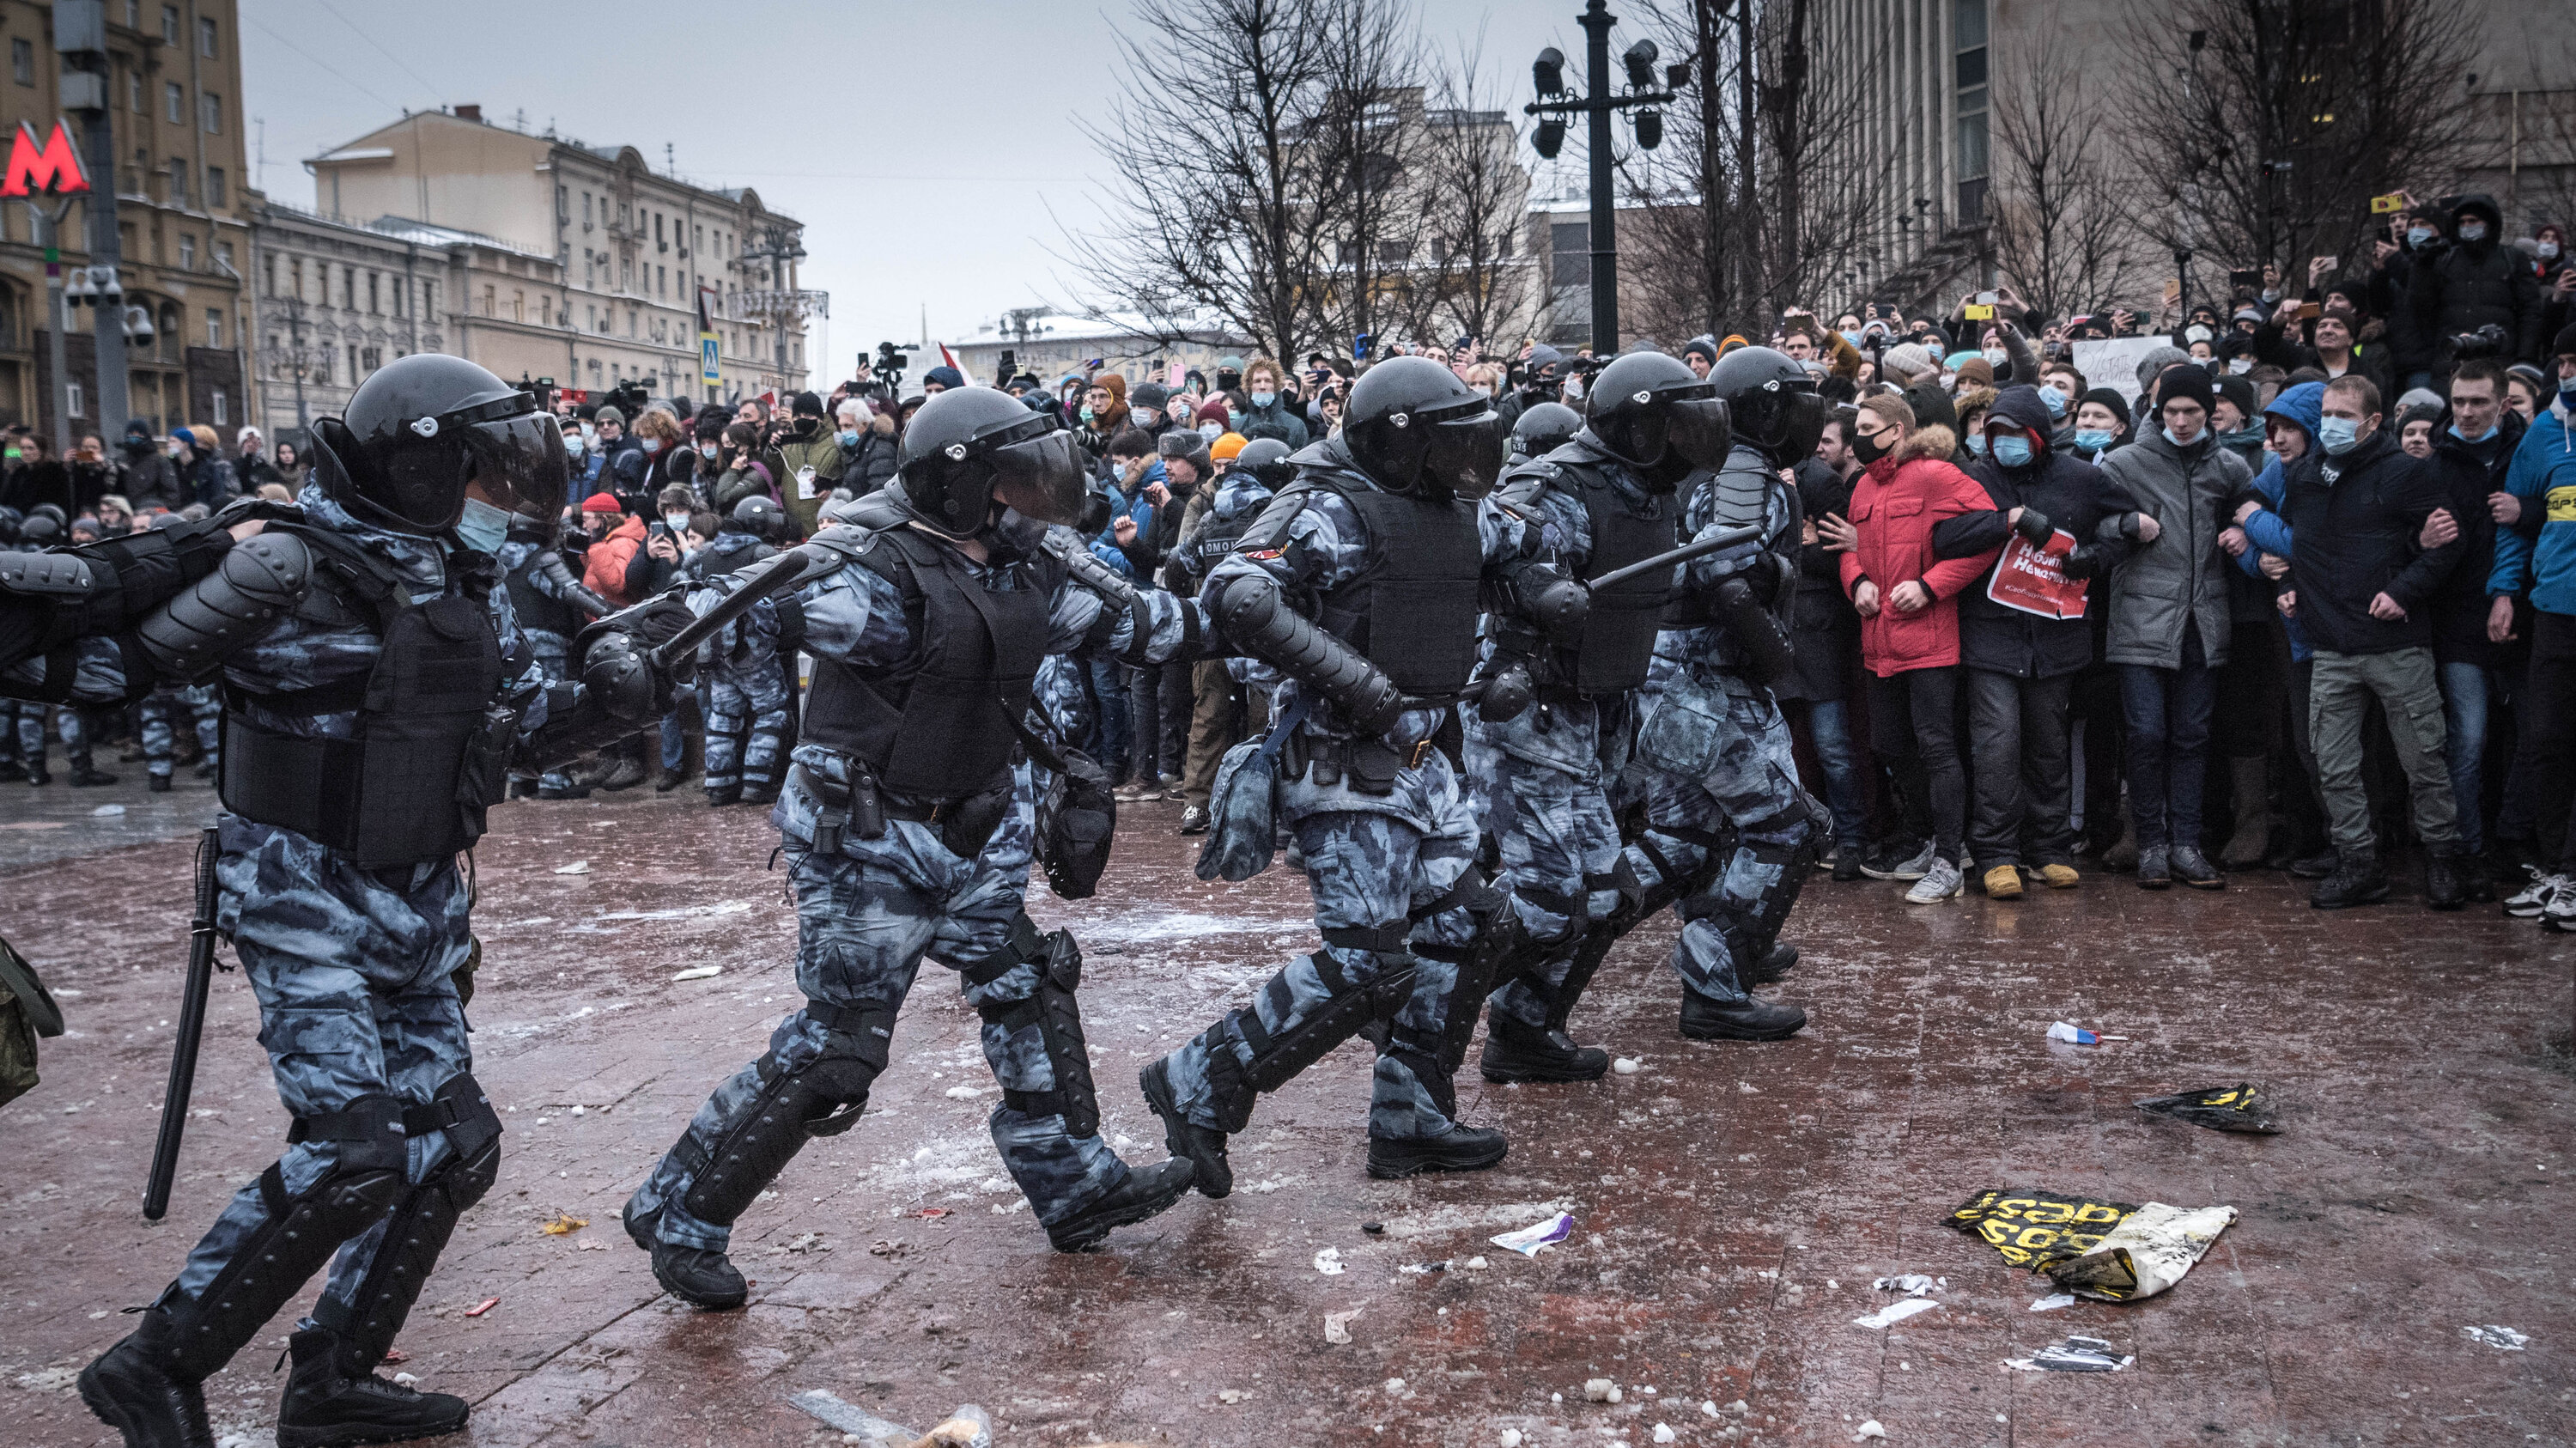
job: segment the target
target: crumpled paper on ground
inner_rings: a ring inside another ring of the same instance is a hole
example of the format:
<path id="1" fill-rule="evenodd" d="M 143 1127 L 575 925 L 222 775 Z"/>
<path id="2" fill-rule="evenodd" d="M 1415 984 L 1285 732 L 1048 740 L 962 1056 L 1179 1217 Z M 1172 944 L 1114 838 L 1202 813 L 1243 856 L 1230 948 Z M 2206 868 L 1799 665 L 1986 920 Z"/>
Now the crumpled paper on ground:
<path id="1" fill-rule="evenodd" d="M 2134 1104 L 2138 1109 L 2217 1131 L 2252 1134 L 2277 1134 L 2280 1129 L 2270 1115 L 2270 1100 L 2253 1084 L 2241 1083 L 2232 1086 L 2212 1087 L 2138 1100 Z"/>
<path id="2" fill-rule="evenodd" d="M 2058 1344 L 2040 1349 L 2028 1358 L 2007 1359 L 2007 1366 L 2022 1371 L 2088 1372 L 2121 1372 L 2135 1362 L 2134 1355 L 2120 1355 L 2107 1340 L 2074 1334 Z"/>
<path id="3" fill-rule="evenodd" d="M 2010 1263 L 2037 1271 L 2095 1250 L 2105 1235 L 2138 1208 L 2129 1204 L 2040 1189 L 2010 1188 L 1983 1191 L 1948 1216 L 1947 1225 L 1988 1242 Z"/>
<path id="4" fill-rule="evenodd" d="M 2129 1214 L 2090 1250 L 2077 1257 L 2052 1264 L 2044 1270 L 2061 1287 L 2080 1296 L 2107 1301 L 2131 1301 L 2159 1295 L 2181 1280 L 2238 1214 L 2231 1205 L 2189 1209 L 2150 1201 Z"/>

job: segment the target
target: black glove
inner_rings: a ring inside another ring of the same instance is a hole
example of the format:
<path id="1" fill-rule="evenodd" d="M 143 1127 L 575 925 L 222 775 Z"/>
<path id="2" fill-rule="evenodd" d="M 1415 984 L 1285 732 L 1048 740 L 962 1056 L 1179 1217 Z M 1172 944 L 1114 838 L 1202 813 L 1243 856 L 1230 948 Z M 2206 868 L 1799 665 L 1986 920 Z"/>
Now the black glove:
<path id="1" fill-rule="evenodd" d="M 2053 534 L 2053 526 L 2049 516 L 2033 507 L 2024 506 L 2020 517 L 2014 525 L 2014 531 L 2035 547 L 2044 546 Z"/>

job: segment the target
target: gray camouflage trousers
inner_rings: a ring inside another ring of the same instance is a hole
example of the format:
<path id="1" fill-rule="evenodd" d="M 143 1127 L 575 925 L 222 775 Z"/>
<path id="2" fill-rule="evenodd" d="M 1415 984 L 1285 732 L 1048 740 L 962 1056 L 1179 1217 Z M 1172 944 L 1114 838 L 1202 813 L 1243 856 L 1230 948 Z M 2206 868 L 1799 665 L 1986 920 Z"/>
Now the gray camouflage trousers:
<path id="1" fill-rule="evenodd" d="M 44 767 L 47 754 L 46 722 L 47 704 L 20 700 L 16 720 L 19 760 L 31 773 Z M 78 707 L 54 706 L 56 732 L 74 769 L 81 770 L 91 767 L 91 752 L 85 719 Z"/>
<path id="2" fill-rule="evenodd" d="M 469 952 L 469 887 L 453 863 L 379 871 L 363 870 L 302 834 L 228 815 L 220 816 L 219 927 L 231 942 L 261 1009 L 261 1032 L 281 1101 L 292 1117 L 318 1116 L 346 1109 L 361 1096 L 391 1094 L 415 1106 L 472 1065 L 465 1018 L 452 977 Z M 191 1254 L 172 1290 L 190 1298 L 205 1289 L 264 1222 L 269 1210 L 256 1182 L 240 1189 Z M 383 1241 L 387 1224 L 382 1219 L 345 1243 L 330 1270 L 319 1313 L 346 1313 Z M 277 1161 L 287 1192 L 301 1197 L 329 1174 L 340 1147 L 329 1140 L 290 1144 Z M 407 1180 L 419 1184 L 453 1154 L 444 1131 L 429 1131 L 408 1140 Z"/>
<path id="3" fill-rule="evenodd" d="M 1650 683 L 1635 758 L 1648 768 L 1644 841 L 1627 845 L 1626 855 L 1639 880 L 1650 887 L 1664 880 L 1668 866 L 1684 894 L 1681 927 L 1669 963 L 1688 989 L 1721 1002 L 1738 1003 L 1747 998 L 1739 970 L 1769 949 L 1778 921 L 1802 884 L 1824 811 L 1799 785 L 1786 720 L 1767 689 L 1731 674 L 1665 673 L 1660 659 L 1657 679 Z M 1715 885 L 1694 897 L 1693 883 L 1714 873 Z"/>
<path id="4" fill-rule="evenodd" d="M 808 998 L 833 1007 L 900 1008 L 926 954 L 952 966 L 999 950 L 1023 909 L 1034 839 L 1032 771 L 1022 765 L 1012 808 L 978 857 L 962 859 L 947 848 L 933 824 L 891 819 L 877 840 L 846 839 L 840 853 L 825 855 L 809 848 L 813 802 L 792 782 L 778 809 L 798 915 L 797 984 Z M 1059 1222 L 1125 1184 L 1128 1168 L 1099 1136 L 1072 1137 L 1061 1114 L 1034 1116 L 997 1104 L 987 1124 L 1006 1167 L 1044 1225 Z M 658 1210 L 660 1241 L 707 1250 L 726 1251 L 732 1225 L 695 1218 L 681 1205 L 694 1181 L 682 1151 L 674 1147 L 635 1194 L 629 1210 L 637 1220 Z M 1011 1031 L 989 1021 L 982 1025 L 982 1047 L 997 1082 L 1009 1091 L 1049 1092 L 1057 1085 L 1038 1025 Z M 752 1110 L 764 1088 L 756 1066 L 746 1066 L 718 1086 L 692 1119 L 686 1136 L 708 1152 Z M 820 1056 L 829 1033 L 802 1009 L 786 1015 L 769 1037 L 777 1068 L 794 1071 Z M 1040 962 L 1023 962 L 990 983 L 961 991 L 967 1004 L 981 1008 L 1028 1000 L 1038 991 Z"/>
<path id="5" fill-rule="evenodd" d="M 1319 930 L 1402 924 L 1413 910 L 1444 897 L 1473 864 L 1477 827 L 1446 757 L 1431 749 L 1419 765 L 1401 770 L 1388 813 L 1319 809 L 1298 815 L 1299 794 L 1313 788 L 1299 781 L 1284 784 L 1297 851 L 1308 877 Z M 1368 990 L 1403 958 L 1331 945 L 1296 958 L 1258 989 L 1252 1000 L 1164 1058 L 1176 1101 L 1197 1126 L 1223 1130 L 1209 1080 L 1209 1034 L 1216 1034 L 1248 1070 L 1256 1058 L 1239 1018 L 1250 1014 L 1266 1039 L 1277 1039 L 1311 1019 L 1335 997 L 1318 965 L 1327 962 L 1349 992 Z M 1374 1069 L 1367 1134 L 1385 1140 L 1425 1139 L 1447 1132 L 1453 1124 L 1432 1090 L 1404 1052 L 1381 1048 Z M 1390 1024 L 1390 1040 L 1437 1041 L 1447 1032 L 1452 1009 L 1475 1011 L 1479 1003 L 1455 999 L 1459 968 L 1448 961 L 1413 955 L 1414 982 Z M 1450 948 L 1472 945 L 1479 927 L 1466 907 L 1453 907 L 1411 924 L 1410 943 Z"/>
<path id="6" fill-rule="evenodd" d="M 1597 767 L 1584 775 L 1533 761 L 1481 742 L 1471 730 L 1466 743 L 1466 762 L 1482 787 L 1486 828 L 1494 838 L 1513 907 L 1533 951 L 1544 948 L 1547 955 L 1533 967 L 1545 988 L 1518 974 L 1499 985 L 1490 998 L 1495 1008 L 1534 1028 L 1545 1028 L 1556 989 L 1562 986 L 1572 962 L 1572 949 L 1590 925 L 1604 921 L 1619 907 L 1619 890 L 1603 882 L 1618 869 L 1622 847 L 1616 818 Z"/>
<path id="7" fill-rule="evenodd" d="M 210 683 L 183 687 L 165 685 L 154 688 L 138 705 L 140 741 L 150 776 L 167 780 L 174 774 L 176 754 L 176 721 L 182 712 L 188 717 L 204 759 L 211 764 L 219 759 L 222 708 L 217 686 Z"/>
<path id="8" fill-rule="evenodd" d="M 710 670 L 705 698 L 705 787 L 710 791 L 748 786 L 763 790 L 775 789 L 784 772 L 784 738 L 790 701 L 785 665 L 773 650 L 766 655 L 719 663 Z"/>

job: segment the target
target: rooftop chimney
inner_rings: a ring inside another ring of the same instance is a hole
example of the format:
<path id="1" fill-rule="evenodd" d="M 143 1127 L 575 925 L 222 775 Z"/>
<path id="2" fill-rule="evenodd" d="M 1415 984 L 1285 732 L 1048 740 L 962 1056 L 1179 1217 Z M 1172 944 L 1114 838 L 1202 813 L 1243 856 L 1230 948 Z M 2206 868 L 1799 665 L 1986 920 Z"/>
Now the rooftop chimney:
<path id="1" fill-rule="evenodd" d="M 479 104 L 457 104 L 454 108 L 454 113 L 457 118 L 476 122 L 480 122 L 483 118 Z"/>

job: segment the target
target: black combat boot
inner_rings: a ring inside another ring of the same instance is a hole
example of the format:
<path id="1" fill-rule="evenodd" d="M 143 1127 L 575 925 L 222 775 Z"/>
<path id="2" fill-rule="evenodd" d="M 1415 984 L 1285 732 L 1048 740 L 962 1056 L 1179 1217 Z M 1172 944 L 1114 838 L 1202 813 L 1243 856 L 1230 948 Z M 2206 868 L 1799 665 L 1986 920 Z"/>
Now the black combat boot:
<path id="1" fill-rule="evenodd" d="M 1449 1130 L 1433 1137 L 1396 1140 L 1371 1136 L 1366 1167 L 1370 1177 L 1378 1179 L 1403 1179 L 1427 1172 L 1470 1171 L 1488 1169 L 1503 1160 L 1509 1147 L 1502 1131 L 1453 1124 Z"/>
<path id="2" fill-rule="evenodd" d="M 1140 1072 L 1140 1085 L 1149 1106 L 1165 1125 L 1167 1150 L 1174 1158 L 1187 1159 L 1193 1166 L 1192 1183 L 1202 1195 L 1216 1200 L 1231 1194 L 1232 1176 L 1226 1153 L 1227 1134 L 1192 1124 L 1178 1105 L 1176 1095 L 1170 1084 L 1167 1060 L 1156 1060 Z"/>
<path id="3" fill-rule="evenodd" d="M 737 784 L 725 786 L 708 786 L 705 792 L 708 805 L 712 808 L 726 807 L 740 802 L 743 796 L 741 786 Z"/>
<path id="4" fill-rule="evenodd" d="M 1803 1028 L 1808 1017 L 1799 1007 L 1771 1003 L 1749 996 L 1736 1003 L 1721 1002 L 1685 987 L 1680 1014 L 1679 1033 L 1688 1039 L 1766 1041 L 1785 1039 Z"/>
<path id="5" fill-rule="evenodd" d="M 174 789 L 172 775 L 160 774 L 148 775 L 148 791 L 155 794 L 170 793 Z"/>
<path id="6" fill-rule="evenodd" d="M 1600 1048 L 1577 1045 L 1561 1028 L 1529 1026 L 1496 1006 L 1489 1009 L 1487 1032 L 1479 1070 L 1487 1081 L 1502 1084 L 1530 1082 L 1556 1083 L 1598 1081 L 1609 1069 L 1609 1055 Z"/>
<path id="7" fill-rule="evenodd" d="M 2462 910 L 2470 897 L 2468 882 L 2464 878 L 2464 868 L 2472 863 L 2458 856 L 2436 853 L 2429 856 L 2426 863 L 2425 901 L 2428 908 L 2438 911 Z"/>
<path id="8" fill-rule="evenodd" d="M 1083 1252 L 1097 1246 L 1115 1227 L 1141 1222 L 1165 1211 L 1190 1190 L 1195 1173 L 1191 1159 L 1177 1155 L 1150 1166 L 1130 1168 L 1127 1181 L 1062 1221 L 1047 1226 L 1052 1245 L 1058 1252 Z"/>
<path id="9" fill-rule="evenodd" d="M 178 1367 L 165 1340 L 169 1335 L 169 1321 L 157 1307 L 146 1311 L 138 1328 L 81 1372 L 77 1387 L 82 1400 L 98 1418 L 119 1430 L 127 1448 L 215 1448 L 198 1382 Z"/>
<path id="10" fill-rule="evenodd" d="M 2390 894 L 2389 882 L 2374 853 L 2365 850 L 2343 854 L 2334 873 L 2321 882 L 2311 895 L 2312 908 L 2327 910 L 2346 908 L 2380 902 Z"/>
<path id="11" fill-rule="evenodd" d="M 658 1212 L 638 1216 L 631 1199 L 621 1218 L 631 1240 L 651 1254 L 651 1267 L 658 1282 L 666 1291 L 697 1307 L 725 1311 L 742 1306 L 748 1295 L 748 1284 L 723 1252 L 662 1243 L 657 1237 Z"/>
<path id="12" fill-rule="evenodd" d="M 69 783 L 75 787 L 96 787 L 118 783 L 118 776 L 97 769 L 86 763 L 75 764 Z"/>
<path id="13" fill-rule="evenodd" d="M 1757 961 L 1742 972 L 1742 982 L 1748 989 L 1777 983 L 1793 970 L 1801 957 L 1797 946 L 1783 942 L 1776 943 Z"/>
<path id="14" fill-rule="evenodd" d="M 293 1363 L 279 1411 L 276 1439 L 281 1448 L 331 1448 L 336 1445 L 400 1442 L 452 1434 L 463 1429 L 470 1411 L 466 1401 L 453 1395 L 424 1392 L 375 1376 L 372 1364 L 351 1362 L 352 1351 L 339 1335 L 324 1327 L 298 1329 L 288 1340 Z"/>

